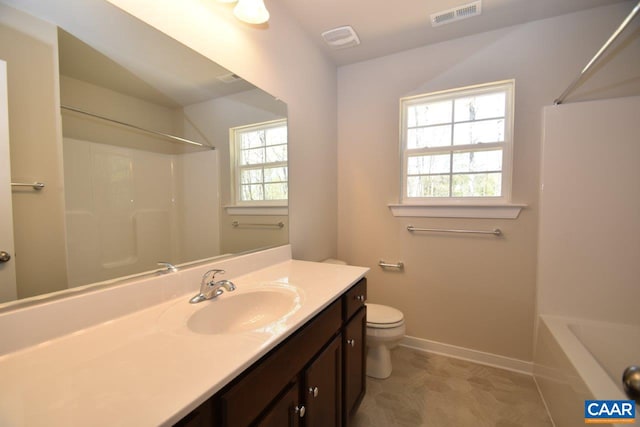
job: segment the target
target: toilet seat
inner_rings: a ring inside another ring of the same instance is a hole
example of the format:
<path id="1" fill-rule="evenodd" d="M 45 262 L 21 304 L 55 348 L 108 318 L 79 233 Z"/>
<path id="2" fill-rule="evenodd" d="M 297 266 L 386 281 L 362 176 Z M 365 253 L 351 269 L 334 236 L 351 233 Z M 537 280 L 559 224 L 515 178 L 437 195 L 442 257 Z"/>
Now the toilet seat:
<path id="1" fill-rule="evenodd" d="M 402 312 L 392 307 L 378 304 L 367 303 L 367 327 L 377 329 L 386 329 L 395 328 L 404 325 L 404 317 Z"/>

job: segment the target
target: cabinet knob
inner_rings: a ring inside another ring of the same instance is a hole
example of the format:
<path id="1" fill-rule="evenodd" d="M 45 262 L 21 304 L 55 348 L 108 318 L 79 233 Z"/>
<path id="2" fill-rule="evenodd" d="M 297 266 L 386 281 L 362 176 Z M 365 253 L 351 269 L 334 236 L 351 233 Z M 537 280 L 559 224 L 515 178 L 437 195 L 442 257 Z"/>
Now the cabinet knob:
<path id="1" fill-rule="evenodd" d="M 352 347 L 356 346 L 355 345 L 355 339 L 348 339 L 346 343 Z"/>
<path id="2" fill-rule="evenodd" d="M 318 387 L 309 387 L 308 392 L 309 390 L 309 394 L 313 395 L 314 398 L 318 396 L 319 392 L 319 391 Z"/>
<path id="3" fill-rule="evenodd" d="M 363 295 L 357 295 L 356 294 L 355 299 L 360 302 L 364 302 L 365 300 L 365 296 Z"/>
<path id="4" fill-rule="evenodd" d="M 297 413 L 300 418 L 303 418 L 306 412 L 306 409 L 304 405 L 299 405 L 294 408 L 296 415 Z"/>

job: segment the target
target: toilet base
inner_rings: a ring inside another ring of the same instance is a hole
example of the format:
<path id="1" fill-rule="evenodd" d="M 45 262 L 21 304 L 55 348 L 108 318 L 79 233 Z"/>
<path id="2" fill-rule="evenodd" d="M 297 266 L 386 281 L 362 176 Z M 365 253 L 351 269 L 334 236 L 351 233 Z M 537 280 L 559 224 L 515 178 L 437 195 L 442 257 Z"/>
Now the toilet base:
<path id="1" fill-rule="evenodd" d="M 367 352 L 367 358 L 366 375 L 373 378 L 380 379 L 387 379 L 391 374 L 392 370 L 392 366 L 389 348 L 383 343 L 368 347 Z"/>

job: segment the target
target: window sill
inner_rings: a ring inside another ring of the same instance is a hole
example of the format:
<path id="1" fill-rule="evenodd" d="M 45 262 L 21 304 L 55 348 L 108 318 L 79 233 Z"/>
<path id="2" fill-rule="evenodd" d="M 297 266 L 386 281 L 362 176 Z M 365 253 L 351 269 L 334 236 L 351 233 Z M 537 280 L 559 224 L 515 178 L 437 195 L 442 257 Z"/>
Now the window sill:
<path id="1" fill-rule="evenodd" d="M 228 215 L 245 215 L 268 216 L 284 216 L 288 215 L 288 206 L 248 206 L 234 205 L 224 206 L 224 208 Z"/>
<path id="2" fill-rule="evenodd" d="M 521 210 L 528 205 L 520 204 L 502 203 L 504 204 L 467 204 L 463 205 L 459 204 L 425 205 L 411 204 L 389 204 L 388 206 L 394 217 L 431 217 L 454 218 L 475 218 L 508 219 L 517 219 Z"/>

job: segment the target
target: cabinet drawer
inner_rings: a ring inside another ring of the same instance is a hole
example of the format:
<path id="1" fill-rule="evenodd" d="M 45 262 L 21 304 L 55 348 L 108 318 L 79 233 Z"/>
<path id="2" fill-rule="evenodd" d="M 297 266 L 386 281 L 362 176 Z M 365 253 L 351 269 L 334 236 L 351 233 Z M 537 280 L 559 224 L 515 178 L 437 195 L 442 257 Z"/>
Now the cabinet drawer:
<path id="1" fill-rule="evenodd" d="M 343 307 L 343 318 L 345 322 L 353 316 L 360 308 L 364 307 L 366 299 L 367 293 L 366 278 L 363 278 L 350 289 L 343 297 L 344 302 Z"/>
<path id="2" fill-rule="evenodd" d="M 327 308 L 298 332 L 249 369 L 248 373 L 221 395 L 220 402 L 223 419 L 223 425 L 237 427 L 246 426 L 256 419 L 269 404 L 296 376 L 304 367 L 336 333 L 341 328 L 342 305 L 340 299 Z"/>

